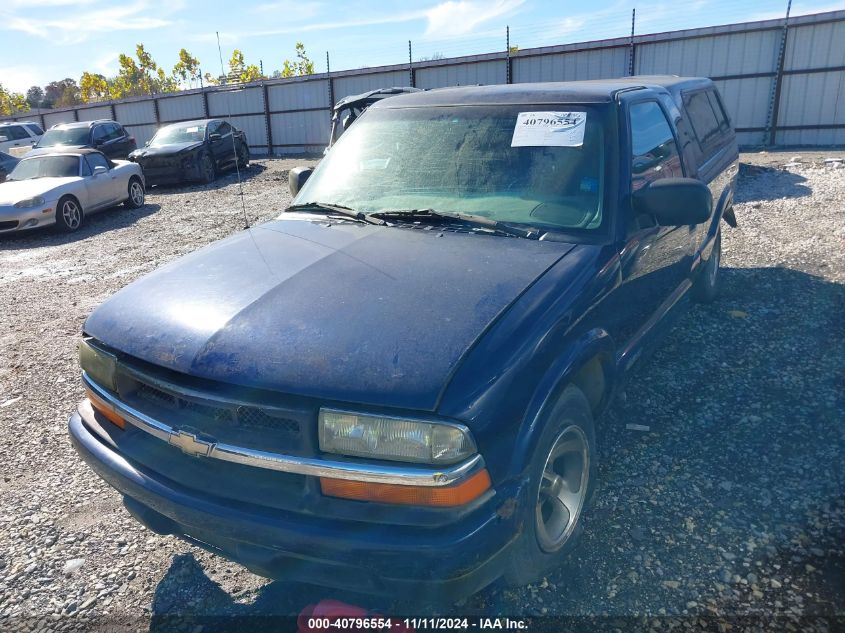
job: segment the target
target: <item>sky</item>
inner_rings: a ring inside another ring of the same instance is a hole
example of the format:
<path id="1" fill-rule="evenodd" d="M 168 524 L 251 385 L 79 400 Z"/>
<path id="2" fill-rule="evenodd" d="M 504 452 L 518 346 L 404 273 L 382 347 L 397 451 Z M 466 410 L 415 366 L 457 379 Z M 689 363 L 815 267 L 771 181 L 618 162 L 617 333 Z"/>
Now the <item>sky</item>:
<path id="1" fill-rule="evenodd" d="M 22 93 L 29 87 L 68 77 L 78 80 L 84 70 L 114 76 L 119 53 L 133 54 L 136 43 L 143 43 L 156 62 L 170 72 L 182 47 L 200 60 L 203 73 L 221 74 L 216 32 L 219 36 L 225 63 L 235 47 L 244 53 L 247 64 L 262 62 L 266 74 L 281 68 L 285 58 L 293 58 L 295 42 L 302 41 L 318 72 L 325 72 L 328 51 L 332 70 L 408 62 L 408 40 L 412 41 L 413 60 L 505 50 L 505 28 L 510 26 L 510 44 L 522 48 L 577 42 L 630 35 L 632 8 L 636 7 L 636 34 L 783 17 L 787 3 L 746 0 L 687 0 L 681 4 L 667 0 L 598 0 L 584 1 L 512 0 L 433 0 L 425 2 L 386 2 L 382 0 L 348 0 L 340 2 L 293 0 L 166 0 L 1 0 L 0 5 L 0 85 Z M 792 5 L 792 15 L 845 9 L 845 0 L 799 0 Z"/>

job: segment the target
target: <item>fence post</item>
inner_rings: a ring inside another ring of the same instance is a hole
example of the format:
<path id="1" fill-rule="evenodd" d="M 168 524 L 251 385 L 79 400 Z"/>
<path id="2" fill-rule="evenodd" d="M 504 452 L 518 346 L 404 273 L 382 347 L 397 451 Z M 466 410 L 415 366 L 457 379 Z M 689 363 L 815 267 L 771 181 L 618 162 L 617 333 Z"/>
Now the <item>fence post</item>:
<path id="1" fill-rule="evenodd" d="M 333 79 L 331 75 L 330 65 L 330 61 L 329 52 L 326 52 L 327 74 L 328 92 L 330 116 L 335 103 Z"/>
<path id="2" fill-rule="evenodd" d="M 273 156 L 273 142 L 269 101 L 269 91 L 266 82 L 262 82 L 266 131 L 267 141 L 268 156 Z"/>
<path id="3" fill-rule="evenodd" d="M 116 114 L 116 110 L 115 105 L 113 101 L 111 101 L 109 105 L 110 105 L 110 111 L 112 120 L 115 121 L 117 120 Z"/>
<path id="4" fill-rule="evenodd" d="M 506 28 L 506 84 L 512 84 L 512 70 L 511 51 L 509 33 L 509 24 Z"/>
<path id="5" fill-rule="evenodd" d="M 155 118 L 155 123 L 157 127 L 160 125 L 160 117 L 158 99 L 154 98 L 152 99 Z"/>
<path id="6" fill-rule="evenodd" d="M 787 9 L 781 37 L 778 55 L 776 74 L 771 101 L 770 100 L 769 117 L 767 123 L 767 131 L 768 135 L 767 144 L 770 146 L 775 145 L 779 115 L 780 102 L 785 61 L 785 54 L 787 42 L 789 19 L 792 0 L 788 0 Z"/>
<path id="7" fill-rule="evenodd" d="M 412 54 L 412 43 L 410 39 L 408 42 L 408 55 L 409 63 L 408 67 L 409 75 L 409 84 L 411 87 L 415 87 L 415 72 L 413 67 Z"/>
<path id="8" fill-rule="evenodd" d="M 634 42 L 635 24 L 635 15 L 636 9 L 632 8 L 632 13 L 631 30 L 629 52 L 629 64 L 628 75 L 632 77 L 635 73 L 635 46 Z"/>

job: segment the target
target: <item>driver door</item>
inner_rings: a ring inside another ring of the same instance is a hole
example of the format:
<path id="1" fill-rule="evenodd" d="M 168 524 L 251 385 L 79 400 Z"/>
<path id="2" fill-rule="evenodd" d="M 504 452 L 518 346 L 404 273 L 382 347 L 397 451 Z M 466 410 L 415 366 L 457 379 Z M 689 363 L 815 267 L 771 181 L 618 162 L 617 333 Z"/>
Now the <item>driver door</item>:
<path id="1" fill-rule="evenodd" d="M 91 176 L 86 177 L 86 188 L 89 194 L 89 200 L 92 206 L 98 208 L 114 203 L 120 199 L 123 192 L 118 192 L 120 185 L 117 175 L 106 158 L 102 154 L 92 153 L 84 157 L 87 161 Z M 106 172 L 96 173 L 97 167 L 105 168 Z"/>

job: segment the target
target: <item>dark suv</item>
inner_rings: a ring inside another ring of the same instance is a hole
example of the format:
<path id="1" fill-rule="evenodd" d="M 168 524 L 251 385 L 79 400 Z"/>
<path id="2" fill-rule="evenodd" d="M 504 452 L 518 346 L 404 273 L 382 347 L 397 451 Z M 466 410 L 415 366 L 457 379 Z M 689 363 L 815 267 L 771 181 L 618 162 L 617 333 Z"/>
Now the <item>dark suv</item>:
<path id="1" fill-rule="evenodd" d="M 595 424 L 637 360 L 667 331 L 671 318 L 690 298 L 710 302 L 718 288 L 721 218 L 730 215 L 738 160 L 736 139 L 713 82 L 703 78 L 631 77 L 618 80 L 454 88 L 396 96 L 374 104 L 343 134 L 314 171 L 297 168 L 289 176 L 295 202 L 277 219 L 216 243 L 127 286 L 95 311 L 85 323 L 81 348 L 82 376 L 88 395 L 69 420 L 71 438 L 82 459 L 121 493 L 131 514 L 157 533 L 178 535 L 268 576 L 365 591 L 457 600 L 503 575 L 516 584 L 531 581 L 561 559 L 574 543 L 595 483 L 597 458 Z"/>
<path id="2" fill-rule="evenodd" d="M 58 124 L 49 129 L 26 156 L 31 156 L 50 152 L 60 149 L 96 148 L 112 159 L 126 159 L 130 153 L 136 149 L 137 145 L 135 138 L 126 131 L 121 124 L 111 120 L 88 121 Z"/>

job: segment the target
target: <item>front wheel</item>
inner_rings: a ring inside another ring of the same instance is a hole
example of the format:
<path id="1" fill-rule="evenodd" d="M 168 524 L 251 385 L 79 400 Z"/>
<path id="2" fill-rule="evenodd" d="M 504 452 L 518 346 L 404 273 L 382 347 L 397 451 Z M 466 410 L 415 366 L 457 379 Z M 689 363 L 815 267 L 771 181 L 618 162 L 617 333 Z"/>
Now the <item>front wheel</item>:
<path id="1" fill-rule="evenodd" d="M 77 200 L 70 196 L 66 196 L 59 200 L 56 211 L 56 224 L 58 229 L 63 232 L 73 232 L 77 230 L 81 227 L 84 220 L 84 214 L 81 206 Z"/>
<path id="2" fill-rule="evenodd" d="M 524 585 L 540 578 L 550 568 L 560 563 L 576 544 L 582 528 L 581 518 L 595 484 L 596 467 L 595 434 L 591 409 L 585 396 L 577 387 L 570 385 L 563 392 L 545 419 L 545 427 L 532 459 L 527 501 L 524 505 L 523 530 L 511 552 L 504 578 L 511 584 Z"/>
<path id="3" fill-rule="evenodd" d="M 241 143 L 238 149 L 237 156 L 238 166 L 241 168 L 248 168 L 250 161 L 250 154 L 249 147 L 245 143 Z"/>
<path id="4" fill-rule="evenodd" d="M 143 206 L 145 202 L 145 193 L 143 185 L 139 178 L 134 176 L 129 180 L 128 191 L 128 197 L 124 204 L 131 209 L 137 209 Z"/>
<path id="5" fill-rule="evenodd" d="M 214 181 L 216 173 L 214 163 L 210 155 L 208 154 L 204 154 L 200 160 L 200 172 L 202 183 L 208 184 Z"/>
<path id="6" fill-rule="evenodd" d="M 693 297 L 697 302 L 704 303 L 709 303 L 716 299 L 718 293 L 719 275 L 721 255 L 721 231 L 719 231 L 716 236 L 710 256 L 703 266 L 693 285 L 692 290 Z"/>

